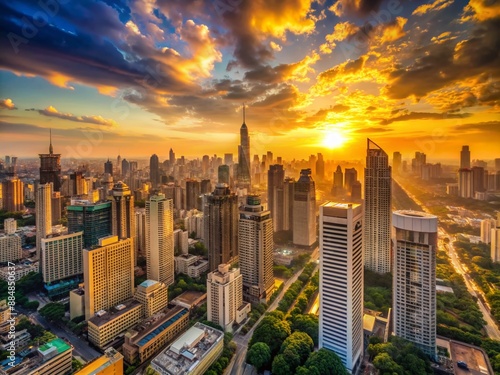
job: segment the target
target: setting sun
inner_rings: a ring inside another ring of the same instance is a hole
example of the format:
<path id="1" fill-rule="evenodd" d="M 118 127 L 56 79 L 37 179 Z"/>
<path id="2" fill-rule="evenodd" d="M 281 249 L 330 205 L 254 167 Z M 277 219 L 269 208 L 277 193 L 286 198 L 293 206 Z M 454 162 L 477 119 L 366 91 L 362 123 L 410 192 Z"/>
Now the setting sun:
<path id="1" fill-rule="evenodd" d="M 339 131 L 333 130 L 331 130 L 327 132 L 326 133 L 323 140 L 323 146 L 329 149 L 334 149 L 342 147 L 346 141 L 346 139 Z"/>

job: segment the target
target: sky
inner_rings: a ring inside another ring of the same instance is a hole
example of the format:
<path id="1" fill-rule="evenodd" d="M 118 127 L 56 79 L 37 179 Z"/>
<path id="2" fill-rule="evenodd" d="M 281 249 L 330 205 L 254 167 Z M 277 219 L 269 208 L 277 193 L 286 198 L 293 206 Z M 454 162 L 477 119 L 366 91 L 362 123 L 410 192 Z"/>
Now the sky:
<path id="1" fill-rule="evenodd" d="M 33 157 L 47 151 L 50 128 L 55 151 L 65 157 L 141 157 L 156 153 L 164 160 L 172 147 L 178 157 L 236 153 L 244 104 L 251 141 L 251 153 L 262 155 L 268 150 L 289 160 L 305 158 L 320 151 L 328 158 L 354 160 L 364 158 L 367 136 L 388 152 L 401 151 L 406 158 L 416 151 L 427 153 L 427 161 L 457 159 L 462 144 L 470 144 L 472 159 L 492 159 L 500 155 L 500 2 L 489 0 L 439 0 L 423 1 L 373 0 L 106 0 L 11 0 L 0 5 L 0 154 Z"/>

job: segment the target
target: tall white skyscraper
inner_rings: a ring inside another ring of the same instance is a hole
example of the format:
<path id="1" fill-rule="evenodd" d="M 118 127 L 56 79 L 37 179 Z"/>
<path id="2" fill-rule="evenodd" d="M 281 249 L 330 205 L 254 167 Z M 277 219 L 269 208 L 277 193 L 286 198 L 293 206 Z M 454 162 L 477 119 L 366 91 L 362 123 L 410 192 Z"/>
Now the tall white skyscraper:
<path id="1" fill-rule="evenodd" d="M 147 275 L 148 279 L 158 281 L 164 283 L 168 286 L 174 283 L 174 248 L 173 225 L 173 201 L 170 199 L 166 199 L 164 194 L 160 194 L 151 197 L 146 203 L 146 247 L 147 269 Z"/>
<path id="2" fill-rule="evenodd" d="M 493 262 L 500 262 L 500 213 L 496 214 L 498 215 L 496 222 L 496 227 L 491 229 L 491 255 Z"/>
<path id="3" fill-rule="evenodd" d="M 356 373 L 362 361 L 363 351 L 363 210 L 360 204 L 326 202 L 320 208 L 320 282 L 319 286 L 320 304 L 319 335 L 319 347 L 334 351 L 340 358 L 350 373 Z"/>
<path id="4" fill-rule="evenodd" d="M 388 155 L 377 145 L 369 139 L 367 141 L 367 152 L 365 174 L 365 209 L 364 232 L 364 258 L 365 267 L 375 272 L 383 274 L 392 271 L 391 261 L 391 168 L 388 163 Z"/>
<path id="5" fill-rule="evenodd" d="M 52 187 L 53 187 L 51 183 L 46 183 L 38 186 L 37 190 L 35 203 L 36 219 L 36 248 L 37 256 L 40 260 L 42 254 L 41 245 L 41 239 L 47 237 L 47 235 L 51 233 L 52 229 Z"/>
<path id="6" fill-rule="evenodd" d="M 394 211 L 393 218 L 394 263 L 393 289 L 394 293 L 393 300 L 395 334 L 412 342 L 424 352 L 434 358 L 436 353 L 436 276 L 437 220 L 436 216 L 422 212 L 414 211 Z"/>
<path id="7" fill-rule="evenodd" d="M 268 210 L 263 210 L 259 196 L 250 194 L 247 198 L 247 204 L 240 210 L 239 215 L 238 231 L 239 263 L 243 279 L 243 295 L 245 300 L 258 303 L 269 299 L 274 289 L 273 262 L 273 223 Z"/>

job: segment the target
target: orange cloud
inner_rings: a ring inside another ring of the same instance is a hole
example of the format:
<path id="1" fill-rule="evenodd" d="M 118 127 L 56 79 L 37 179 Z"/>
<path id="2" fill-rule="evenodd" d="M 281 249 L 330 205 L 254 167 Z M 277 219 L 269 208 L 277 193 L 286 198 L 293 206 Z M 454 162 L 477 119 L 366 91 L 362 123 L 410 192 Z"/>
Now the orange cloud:
<path id="1" fill-rule="evenodd" d="M 13 110 L 17 109 L 12 99 L 6 98 L 8 99 L 1 99 L 0 102 L 0 109 L 4 109 Z"/>
<path id="2" fill-rule="evenodd" d="M 101 116 L 97 115 L 89 116 L 76 116 L 70 113 L 59 112 L 54 106 L 50 106 L 42 110 L 38 110 L 39 114 L 50 117 L 55 117 L 71 121 L 78 122 L 87 123 L 111 127 L 118 125 L 115 121 L 111 119 L 106 119 Z"/>
<path id="3" fill-rule="evenodd" d="M 435 0 L 433 3 L 429 4 L 425 4 L 418 7 L 413 11 L 412 15 L 423 15 L 430 12 L 437 11 L 444 9 L 452 4 L 453 4 L 454 0 Z"/>

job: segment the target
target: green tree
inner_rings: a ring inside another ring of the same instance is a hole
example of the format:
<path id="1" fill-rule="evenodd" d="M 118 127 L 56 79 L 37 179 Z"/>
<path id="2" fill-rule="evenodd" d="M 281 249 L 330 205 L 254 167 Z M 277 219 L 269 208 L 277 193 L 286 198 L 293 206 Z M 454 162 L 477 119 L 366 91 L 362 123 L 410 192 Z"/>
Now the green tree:
<path id="1" fill-rule="evenodd" d="M 303 332 L 298 331 L 293 333 L 288 337 L 286 338 L 281 347 L 281 352 L 290 363 L 290 367 L 294 370 L 299 366 L 305 362 L 314 348 L 314 344 L 312 339 L 310 336 Z"/>
<path id="2" fill-rule="evenodd" d="M 271 361 L 271 351 L 269 347 L 266 343 L 261 342 L 257 342 L 251 346 L 247 354 L 246 362 L 253 365 L 258 371 L 269 365 Z"/>
<path id="3" fill-rule="evenodd" d="M 322 348 L 317 351 L 312 353 L 306 361 L 305 366 L 312 374 L 329 375 L 339 375 L 348 374 L 345 367 L 338 356 L 333 352 L 324 348 Z"/>
<path id="4" fill-rule="evenodd" d="M 274 357 L 274 359 L 272 363 L 272 371 L 273 375 L 288 375 L 293 373 L 293 371 L 291 368 L 287 358 L 282 354 L 279 354 Z"/>
<path id="5" fill-rule="evenodd" d="M 373 361 L 373 365 L 378 369 L 381 375 L 391 375 L 395 374 L 402 375 L 404 374 L 402 367 L 396 363 L 388 353 L 381 353 L 377 355 Z"/>
<path id="6" fill-rule="evenodd" d="M 266 315 L 262 320 L 255 330 L 251 340 L 249 344 L 250 347 L 257 342 L 261 342 L 265 343 L 269 346 L 272 355 L 276 355 L 278 352 L 284 340 L 291 334 L 291 330 L 288 322 L 279 319 L 273 316 Z"/>
<path id="7" fill-rule="evenodd" d="M 49 303 L 39 310 L 40 315 L 47 319 L 47 320 L 52 321 L 54 322 L 59 321 L 64 317 L 65 311 L 65 307 L 62 303 L 52 302 L 54 303 Z"/>
<path id="8" fill-rule="evenodd" d="M 319 325 L 318 316 L 311 314 L 305 315 L 295 315 L 292 319 L 291 325 L 292 331 L 300 331 L 306 333 L 311 337 L 313 341 L 315 346 L 317 346 L 319 341 Z"/>

